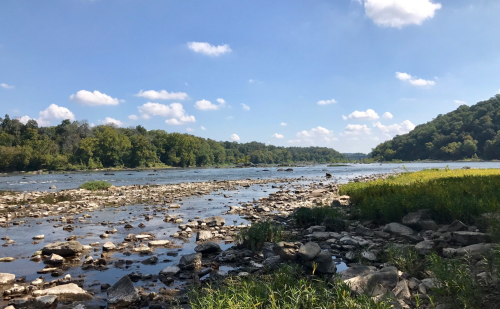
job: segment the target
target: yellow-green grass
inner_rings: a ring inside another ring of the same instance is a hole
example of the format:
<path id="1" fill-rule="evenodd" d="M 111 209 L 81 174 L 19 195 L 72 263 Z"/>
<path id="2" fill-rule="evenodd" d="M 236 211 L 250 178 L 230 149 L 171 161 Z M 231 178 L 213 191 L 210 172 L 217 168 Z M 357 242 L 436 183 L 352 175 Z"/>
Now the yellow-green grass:
<path id="1" fill-rule="evenodd" d="M 339 194 L 351 196 L 351 201 L 355 206 L 362 218 L 371 219 L 380 223 L 399 222 L 407 213 L 421 209 L 429 209 L 434 220 L 440 223 L 449 223 L 456 219 L 469 223 L 474 223 L 475 218 L 484 213 L 500 211 L 500 169 L 465 169 L 451 170 L 447 168 L 404 173 L 384 179 L 361 183 L 351 183 L 341 186 Z"/>
<path id="2" fill-rule="evenodd" d="M 103 181 L 91 181 L 87 182 L 83 183 L 85 184 L 80 185 L 80 188 L 85 189 L 92 191 L 103 190 L 107 189 L 112 186 L 111 185 L 109 182 Z"/>

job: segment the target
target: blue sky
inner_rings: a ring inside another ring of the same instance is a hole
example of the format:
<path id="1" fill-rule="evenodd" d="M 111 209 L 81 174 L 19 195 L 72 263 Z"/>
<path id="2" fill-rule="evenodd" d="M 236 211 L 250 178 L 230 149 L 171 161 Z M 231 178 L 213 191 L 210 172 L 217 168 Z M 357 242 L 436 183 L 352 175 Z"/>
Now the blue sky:
<path id="1" fill-rule="evenodd" d="M 217 140 L 256 141 L 285 146 L 328 146 L 343 152 L 368 152 L 379 143 L 456 108 L 461 104 L 472 104 L 491 97 L 500 91 L 499 17 L 500 1 L 474 0 L 366 0 L 258 1 L 75 0 L 31 1 L 2 1 L 0 10 L 0 114 L 8 114 L 26 121 L 32 117 L 42 125 L 55 125 L 65 118 L 88 121 L 93 124 L 113 123 L 124 127 L 142 125 L 147 128 L 192 134 Z"/>

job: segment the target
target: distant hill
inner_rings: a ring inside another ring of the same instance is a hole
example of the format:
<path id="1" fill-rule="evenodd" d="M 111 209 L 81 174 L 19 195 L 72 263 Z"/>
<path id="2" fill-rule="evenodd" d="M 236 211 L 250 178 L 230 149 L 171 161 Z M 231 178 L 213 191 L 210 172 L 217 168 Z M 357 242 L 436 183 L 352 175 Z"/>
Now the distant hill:
<path id="1" fill-rule="evenodd" d="M 361 161 L 361 160 L 369 158 L 370 156 L 369 154 L 359 153 L 341 153 L 349 160 L 354 160 Z"/>
<path id="2" fill-rule="evenodd" d="M 389 161 L 394 159 L 407 161 L 420 159 L 453 160 L 475 158 L 488 159 L 500 159 L 500 94 L 471 106 L 462 105 L 455 110 L 444 115 L 439 115 L 431 121 L 425 124 L 419 125 L 413 130 L 407 134 L 397 136 L 391 140 L 383 143 L 374 148 L 371 154 L 372 158 Z"/>

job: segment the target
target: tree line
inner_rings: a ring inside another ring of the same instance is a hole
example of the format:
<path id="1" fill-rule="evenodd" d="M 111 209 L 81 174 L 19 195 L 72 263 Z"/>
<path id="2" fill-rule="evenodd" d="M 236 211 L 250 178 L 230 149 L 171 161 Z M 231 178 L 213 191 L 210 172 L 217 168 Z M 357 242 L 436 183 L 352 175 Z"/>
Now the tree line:
<path id="1" fill-rule="evenodd" d="M 500 95 L 496 95 L 488 100 L 480 102 L 472 106 L 462 105 L 455 110 L 444 115 L 439 115 L 430 122 L 418 126 L 407 134 L 397 136 L 391 140 L 383 143 L 374 148 L 371 154 L 372 158 L 381 161 L 402 160 L 406 161 L 430 159 L 440 160 L 483 159 L 489 160 L 500 159 Z"/>
<path id="2" fill-rule="evenodd" d="M 87 169 L 117 167 L 153 167 L 170 166 L 177 167 L 206 166 L 245 163 L 262 164 L 287 164 L 301 162 L 315 162 L 322 163 L 345 159 L 343 155 L 331 148 L 317 147 L 278 147 L 256 142 L 245 143 L 229 142 L 220 142 L 187 134 L 175 133 L 168 133 L 162 130 L 147 130 L 141 126 L 123 128 L 107 125 L 92 127 L 85 121 L 77 121 L 63 120 L 58 126 L 40 127 L 35 120 L 29 120 L 25 125 L 16 119 L 11 119 L 8 114 L 0 120 L 0 171 L 66 170 L 71 169 Z"/>

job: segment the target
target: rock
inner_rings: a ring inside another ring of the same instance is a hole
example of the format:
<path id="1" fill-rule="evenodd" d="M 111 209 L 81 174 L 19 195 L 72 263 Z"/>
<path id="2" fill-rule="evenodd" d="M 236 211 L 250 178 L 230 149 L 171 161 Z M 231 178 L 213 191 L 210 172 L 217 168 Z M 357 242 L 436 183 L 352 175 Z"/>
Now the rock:
<path id="1" fill-rule="evenodd" d="M 421 229 L 421 222 L 426 220 L 430 220 L 429 211 L 428 209 L 423 209 L 416 212 L 412 212 L 403 217 L 402 222 L 403 224 L 412 228 L 419 229 Z"/>
<path id="2" fill-rule="evenodd" d="M 179 209 L 181 206 L 178 204 L 172 204 L 168 207 L 171 209 Z"/>
<path id="3" fill-rule="evenodd" d="M 274 243 L 269 242 L 265 242 L 262 248 L 262 252 L 264 257 L 264 259 L 266 259 L 273 256 L 276 256 L 276 254 L 273 249 L 274 247 Z"/>
<path id="4" fill-rule="evenodd" d="M 63 257 L 75 256 L 83 251 L 83 246 L 77 241 L 68 241 L 66 242 L 58 242 L 46 245 L 42 250 L 42 255 L 50 255 L 53 253 L 57 254 Z"/>
<path id="5" fill-rule="evenodd" d="M 397 223 L 388 223 L 383 229 L 384 232 L 389 232 L 389 233 L 401 236 L 406 236 L 415 234 L 414 230 L 404 225 Z"/>
<path id="6" fill-rule="evenodd" d="M 433 250 L 434 246 L 434 242 L 432 241 L 427 240 L 425 241 L 419 242 L 419 243 L 415 245 L 415 249 L 420 253 L 418 254 L 425 255 L 429 253 L 429 252 Z"/>
<path id="7" fill-rule="evenodd" d="M 125 307 L 130 305 L 139 299 L 139 295 L 132 282 L 129 276 L 126 275 L 116 282 L 112 287 L 107 290 L 107 298 L 108 304 Z"/>
<path id="8" fill-rule="evenodd" d="M 365 275 L 369 273 L 376 272 L 377 268 L 373 266 L 358 265 L 354 264 L 356 265 L 352 265 L 347 269 L 341 272 L 340 271 L 341 279 L 344 280 L 344 281 L 355 277 Z"/>
<path id="9" fill-rule="evenodd" d="M 53 265 L 62 265 L 64 261 L 64 258 L 61 256 L 54 253 L 48 258 L 48 259 L 44 261 L 46 264 Z"/>
<path id="10" fill-rule="evenodd" d="M 280 257 L 281 256 L 275 255 L 273 256 L 271 256 L 264 260 L 262 264 L 271 268 L 275 268 L 279 266 L 280 265 L 282 261 Z"/>
<path id="11" fill-rule="evenodd" d="M 385 294 L 388 290 L 393 290 L 396 286 L 398 282 L 398 270 L 394 267 L 387 267 L 378 271 L 358 276 L 344 281 L 349 285 L 353 291 L 359 294 L 363 294 L 367 290 L 371 296 L 376 296 L 381 294 Z"/>
<path id="12" fill-rule="evenodd" d="M 336 272 L 336 267 L 334 261 L 333 261 L 331 253 L 327 251 L 321 251 L 311 262 L 310 266 L 311 268 L 313 263 L 316 263 L 317 267 L 316 266 L 316 271 L 324 274 L 332 274 Z"/>
<path id="13" fill-rule="evenodd" d="M 4 273 L 0 273 L 0 285 L 5 285 L 13 283 L 15 280 L 15 276 L 14 274 Z"/>
<path id="14" fill-rule="evenodd" d="M 370 237 L 374 235 L 374 232 L 370 229 L 367 228 L 363 226 L 359 226 L 355 229 L 355 233 L 364 236 L 368 236 Z"/>
<path id="15" fill-rule="evenodd" d="M 316 232 L 324 232 L 326 231 L 326 227 L 324 226 L 313 226 L 309 227 L 306 231 L 310 234 Z"/>
<path id="16" fill-rule="evenodd" d="M 469 245 L 481 243 L 488 243 L 492 240 L 489 234 L 488 234 L 477 232 L 459 231 L 457 232 L 453 232 L 452 235 L 453 240 L 458 243 L 464 245 L 468 246 Z"/>
<path id="17" fill-rule="evenodd" d="M 472 258 L 476 259 L 480 259 L 486 256 L 487 253 L 491 250 L 492 246 L 491 244 L 479 243 L 480 244 L 476 244 L 460 248 L 444 248 L 443 251 L 443 255 L 446 257 L 451 258 L 459 256 L 464 256 L 468 253 Z"/>
<path id="18" fill-rule="evenodd" d="M 53 185 L 48 188 L 50 189 L 56 189 L 56 187 L 57 186 Z"/>
<path id="19" fill-rule="evenodd" d="M 36 240 L 40 240 L 45 238 L 44 235 L 38 235 L 36 236 L 35 236 L 31 239 Z"/>
<path id="20" fill-rule="evenodd" d="M 58 300 L 57 296 L 53 295 L 47 295 L 45 296 L 40 296 L 35 298 L 32 302 L 32 306 L 35 308 L 52 309 L 57 307 Z"/>
<path id="21" fill-rule="evenodd" d="M 199 231 L 197 234 L 196 240 L 198 241 L 202 241 L 211 239 L 213 238 L 212 233 L 211 231 Z"/>
<path id="22" fill-rule="evenodd" d="M 210 254 L 217 253 L 222 251 L 219 245 L 213 242 L 205 242 L 196 246 L 194 250 L 199 253 L 206 254 Z"/>
<path id="23" fill-rule="evenodd" d="M 327 240 L 331 238 L 330 233 L 328 232 L 314 232 L 311 234 L 309 234 L 305 237 L 309 237 L 312 240 L 316 240 L 320 241 L 323 240 Z"/>
<path id="24" fill-rule="evenodd" d="M 149 265 L 156 264 L 158 262 L 159 258 L 155 255 L 154 255 L 150 257 L 149 257 L 141 262 L 142 264 Z"/>
<path id="25" fill-rule="evenodd" d="M 190 254 L 182 256 L 179 263 L 179 268 L 183 270 L 189 270 L 200 269 L 201 267 L 201 262 L 202 254 L 200 253 L 192 253 L 194 254 Z"/>
<path id="26" fill-rule="evenodd" d="M 4 258 L 0 258 L 0 262 L 11 262 L 15 261 L 15 258 L 11 257 L 2 257 Z"/>
<path id="27" fill-rule="evenodd" d="M 161 275 L 171 277 L 177 275 L 181 270 L 179 267 L 175 266 L 170 266 L 165 268 L 159 273 L 160 277 Z"/>
<path id="28" fill-rule="evenodd" d="M 402 279 L 402 280 L 398 282 L 396 286 L 393 290 L 393 292 L 398 299 L 406 299 L 406 300 L 411 298 L 411 295 L 410 290 L 408 286 L 408 281 L 404 279 Z"/>
<path id="29" fill-rule="evenodd" d="M 315 258 L 321 251 L 321 247 L 316 243 L 312 242 L 308 242 L 308 243 L 301 245 L 301 246 L 298 251 L 297 254 L 301 259 L 305 261 L 309 261 Z"/>
<path id="30" fill-rule="evenodd" d="M 420 229 L 424 231 L 429 230 L 436 231 L 440 228 L 439 227 L 435 221 L 431 220 L 425 220 L 420 222 Z"/>
<path id="31" fill-rule="evenodd" d="M 296 254 L 293 243 L 279 242 L 273 248 L 274 252 L 278 255 L 284 260 L 293 260 L 296 258 Z"/>
<path id="32" fill-rule="evenodd" d="M 426 278 L 421 280 L 422 284 L 424 285 L 427 290 L 431 290 L 430 289 L 439 287 L 439 281 L 435 278 Z"/>
<path id="33" fill-rule="evenodd" d="M 91 300 L 93 297 L 88 293 L 77 285 L 73 283 L 69 283 L 62 285 L 56 286 L 48 289 L 42 290 L 37 290 L 33 292 L 33 296 L 38 297 L 36 296 L 54 295 L 58 297 L 58 299 L 63 300 L 80 301 Z"/>
<path id="34" fill-rule="evenodd" d="M 111 251 L 116 249 L 116 246 L 111 242 L 106 242 L 103 246 L 103 251 Z"/>
<path id="35" fill-rule="evenodd" d="M 447 231 L 449 232 L 453 232 L 462 231 L 467 229 L 467 227 L 465 224 L 458 220 L 455 220 L 453 223 L 448 226 Z"/>
<path id="36" fill-rule="evenodd" d="M 372 262 L 377 261 L 377 257 L 375 253 L 371 251 L 362 251 L 361 253 L 361 257 L 367 260 L 372 261 Z"/>
<path id="37" fill-rule="evenodd" d="M 351 237 L 349 236 L 345 236 L 340 239 L 340 243 L 343 245 L 358 246 L 359 246 L 359 242 Z"/>
<path id="38" fill-rule="evenodd" d="M 155 241 L 151 241 L 147 244 L 150 246 L 165 246 L 171 243 L 170 242 L 169 240 L 153 240 Z"/>
<path id="39" fill-rule="evenodd" d="M 225 220 L 223 217 L 219 216 L 215 216 L 211 217 L 199 220 L 198 221 L 199 224 L 205 223 L 207 226 L 212 227 L 218 226 L 222 226 L 225 224 Z"/>

